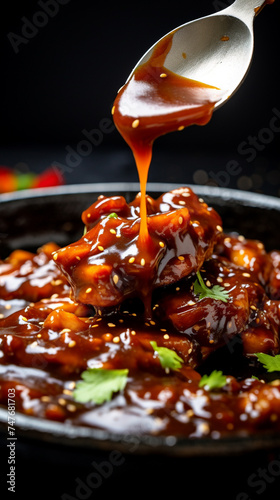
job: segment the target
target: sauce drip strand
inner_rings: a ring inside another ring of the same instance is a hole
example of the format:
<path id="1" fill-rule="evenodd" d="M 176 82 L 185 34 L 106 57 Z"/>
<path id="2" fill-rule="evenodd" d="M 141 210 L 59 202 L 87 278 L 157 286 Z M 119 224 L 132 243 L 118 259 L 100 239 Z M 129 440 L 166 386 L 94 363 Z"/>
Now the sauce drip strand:
<path id="1" fill-rule="evenodd" d="M 141 219 L 139 239 L 139 244 L 144 248 L 147 244 L 149 239 L 146 204 L 146 186 L 152 155 L 152 149 L 155 138 L 172 131 L 181 130 L 187 126 L 195 124 L 202 125 L 208 123 L 211 118 L 215 104 L 222 98 L 222 91 L 209 85 L 179 75 L 171 71 L 164 66 L 168 54 L 172 45 L 175 31 L 165 37 L 156 46 L 149 60 L 138 67 L 127 82 L 121 89 L 116 97 L 112 111 L 116 127 L 131 149 L 135 159 L 139 177 L 141 194 L 141 202 L 140 211 Z M 184 52 L 182 58 L 186 57 Z"/>

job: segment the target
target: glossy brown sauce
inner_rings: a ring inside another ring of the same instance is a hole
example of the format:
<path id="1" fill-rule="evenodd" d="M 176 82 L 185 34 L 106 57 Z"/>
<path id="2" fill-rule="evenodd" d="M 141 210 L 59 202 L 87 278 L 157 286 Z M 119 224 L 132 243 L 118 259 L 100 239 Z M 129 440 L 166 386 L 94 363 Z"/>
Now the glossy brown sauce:
<path id="1" fill-rule="evenodd" d="M 115 100 L 113 108 L 113 116 L 116 127 L 130 147 L 134 155 L 140 181 L 141 199 L 141 214 L 140 241 L 143 247 L 147 244 L 148 232 L 146 217 L 146 186 L 151 159 L 154 140 L 163 134 L 182 129 L 193 124 L 202 125 L 208 123 L 212 115 L 216 102 L 222 98 L 222 91 L 203 83 L 180 76 L 170 71 L 164 66 L 166 58 L 170 50 L 175 32 L 163 38 L 155 47 L 149 60 L 138 67 L 125 85 L 120 90 Z"/>

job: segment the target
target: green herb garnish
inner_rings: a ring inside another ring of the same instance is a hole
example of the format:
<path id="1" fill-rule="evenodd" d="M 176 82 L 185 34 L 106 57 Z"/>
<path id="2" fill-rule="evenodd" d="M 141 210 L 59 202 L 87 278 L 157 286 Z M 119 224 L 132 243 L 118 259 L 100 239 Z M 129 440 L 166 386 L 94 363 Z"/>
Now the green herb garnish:
<path id="1" fill-rule="evenodd" d="M 156 341 L 149 341 L 152 346 L 154 350 L 158 355 L 161 366 L 165 369 L 179 370 L 182 367 L 183 361 L 175 351 L 165 347 L 158 347 Z"/>
<path id="2" fill-rule="evenodd" d="M 118 218 L 118 217 L 117 213 L 113 212 L 109 214 L 108 217 L 109 218 Z"/>
<path id="3" fill-rule="evenodd" d="M 222 373 L 224 372 L 215 370 L 209 375 L 203 375 L 199 383 L 199 387 L 204 387 L 208 390 L 210 391 L 216 389 L 218 389 L 223 388 L 227 381 L 227 377 Z"/>
<path id="4" fill-rule="evenodd" d="M 81 374 L 82 380 L 77 383 L 76 388 L 73 393 L 75 400 L 82 403 L 93 402 L 91 403 L 101 404 L 106 401 L 110 401 L 112 399 L 113 393 L 123 390 L 127 382 L 128 369 L 113 369 L 109 370 L 100 368 L 89 368 Z"/>
<path id="5" fill-rule="evenodd" d="M 224 289 L 224 287 L 217 285 L 215 285 L 211 288 L 207 287 L 204 282 L 199 271 L 197 273 L 197 279 L 194 284 L 194 294 L 199 295 L 199 299 L 207 298 L 211 298 L 215 300 L 219 300 L 225 302 L 229 301 L 229 296 L 228 292 Z"/>
<path id="6" fill-rule="evenodd" d="M 267 372 L 271 372 L 280 371 L 280 354 L 274 356 L 263 353 L 256 353 L 256 355 L 258 359 L 263 365 Z"/>

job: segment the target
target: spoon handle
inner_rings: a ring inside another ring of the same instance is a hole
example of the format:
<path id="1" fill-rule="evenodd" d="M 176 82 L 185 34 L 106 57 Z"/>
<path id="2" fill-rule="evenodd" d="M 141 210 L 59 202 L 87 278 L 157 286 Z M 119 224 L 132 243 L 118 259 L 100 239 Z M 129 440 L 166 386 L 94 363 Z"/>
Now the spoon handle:
<path id="1" fill-rule="evenodd" d="M 225 9 L 226 13 L 234 16 L 241 19 L 248 24 L 253 22 L 254 18 L 262 9 L 266 4 L 272 4 L 275 0 L 235 0 L 235 2 L 227 8 Z"/>

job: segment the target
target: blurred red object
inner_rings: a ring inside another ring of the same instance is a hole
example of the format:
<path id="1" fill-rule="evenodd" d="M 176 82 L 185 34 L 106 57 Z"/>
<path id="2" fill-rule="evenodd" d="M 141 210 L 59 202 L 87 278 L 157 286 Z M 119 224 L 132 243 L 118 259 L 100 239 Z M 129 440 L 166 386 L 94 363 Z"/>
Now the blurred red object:
<path id="1" fill-rule="evenodd" d="M 53 168 L 54 167 L 50 167 L 36 177 L 33 183 L 32 188 L 52 187 L 53 186 L 63 185 L 65 183 L 64 179 L 62 175 L 58 170 Z"/>
<path id="2" fill-rule="evenodd" d="M 65 180 L 62 174 L 56 169 L 51 166 L 39 174 L 31 173 L 33 172 L 22 173 L 15 170 L 6 166 L 0 166 L 0 193 L 5 193 L 25 189 L 29 189 L 47 187 L 51 187 L 65 184 Z"/>

